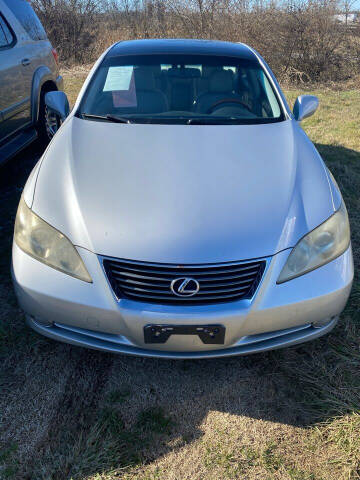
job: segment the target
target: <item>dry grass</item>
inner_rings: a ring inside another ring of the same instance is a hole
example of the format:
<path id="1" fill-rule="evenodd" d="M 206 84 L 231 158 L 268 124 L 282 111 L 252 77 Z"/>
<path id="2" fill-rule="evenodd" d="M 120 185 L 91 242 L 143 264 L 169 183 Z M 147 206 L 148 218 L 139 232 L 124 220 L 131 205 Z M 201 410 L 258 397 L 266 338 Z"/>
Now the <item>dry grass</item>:
<path id="1" fill-rule="evenodd" d="M 360 419 L 359 280 L 356 276 L 350 301 L 337 329 L 325 338 L 299 347 L 248 357 L 206 361 L 169 361 L 113 356 L 59 344 L 37 336 L 23 326 L 23 315 L 17 308 L 9 276 L 10 249 L 12 224 L 22 185 L 39 152 L 35 147 L 6 169 L 1 179 L 0 236 L 3 254 L 0 258 L 0 297 L 2 308 L 0 315 L 0 413 L 0 478 L 38 480 L 134 480 L 216 480 L 220 479 L 263 480 L 354 480 L 360 478 Z M 360 108 L 360 90 L 337 91 L 329 89 L 312 92 L 320 96 L 321 108 L 316 115 L 304 123 L 304 127 L 315 142 L 342 188 L 350 213 L 356 267 L 359 262 L 360 224 L 359 220 L 360 160 L 359 114 Z M 65 72 L 65 85 L 72 104 L 85 76 L 85 71 Z M 299 92 L 287 91 L 292 102 Z"/>

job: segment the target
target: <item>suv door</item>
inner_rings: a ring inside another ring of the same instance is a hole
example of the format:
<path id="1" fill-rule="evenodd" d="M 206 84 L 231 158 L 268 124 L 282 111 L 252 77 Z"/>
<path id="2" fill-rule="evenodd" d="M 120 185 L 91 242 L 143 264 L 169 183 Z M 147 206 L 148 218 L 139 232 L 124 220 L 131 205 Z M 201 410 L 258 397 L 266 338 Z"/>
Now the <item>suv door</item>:
<path id="1" fill-rule="evenodd" d="M 0 142 L 30 121 L 30 97 L 25 90 L 24 86 L 22 68 L 23 68 L 16 45 L 17 41 L 14 31 L 5 18 L 3 13 L 0 10 L 0 113 L 1 118 L 0 127 Z"/>

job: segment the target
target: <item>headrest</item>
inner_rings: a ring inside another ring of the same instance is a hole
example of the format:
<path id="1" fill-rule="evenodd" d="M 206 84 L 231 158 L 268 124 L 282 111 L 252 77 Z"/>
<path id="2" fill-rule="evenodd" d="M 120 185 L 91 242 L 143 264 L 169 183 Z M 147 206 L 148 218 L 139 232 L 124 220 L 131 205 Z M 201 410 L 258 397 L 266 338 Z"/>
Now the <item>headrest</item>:
<path id="1" fill-rule="evenodd" d="M 137 67 L 134 71 L 135 85 L 137 90 L 155 90 L 156 88 L 155 80 L 155 76 L 153 71 L 151 67 Z"/>
<path id="2" fill-rule="evenodd" d="M 201 73 L 199 69 L 197 68 L 185 68 L 185 75 L 192 78 L 197 78 L 201 76 Z"/>
<path id="3" fill-rule="evenodd" d="M 211 76 L 213 74 L 218 71 L 222 71 L 222 67 L 220 66 L 214 66 L 206 65 L 202 65 L 202 77 L 207 78 Z"/>
<path id="4" fill-rule="evenodd" d="M 201 76 L 201 71 L 197 68 L 170 68 L 167 72 L 168 77 L 188 78 L 196 78 Z"/>
<path id="5" fill-rule="evenodd" d="M 227 70 L 224 70 L 213 73 L 210 78 L 209 87 L 210 92 L 231 92 L 233 89 L 233 72 Z"/>

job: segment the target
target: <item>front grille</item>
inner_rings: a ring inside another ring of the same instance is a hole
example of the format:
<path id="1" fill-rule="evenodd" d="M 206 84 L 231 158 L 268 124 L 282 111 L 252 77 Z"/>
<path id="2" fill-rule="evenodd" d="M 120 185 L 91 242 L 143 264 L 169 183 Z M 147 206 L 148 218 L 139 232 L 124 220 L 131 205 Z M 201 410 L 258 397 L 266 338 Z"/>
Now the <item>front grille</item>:
<path id="1" fill-rule="evenodd" d="M 117 297 L 150 303 L 180 305 L 200 305 L 234 301 L 241 299 L 251 298 L 255 291 L 260 281 L 265 268 L 265 260 L 240 263 L 188 265 L 157 264 L 116 259 L 104 259 L 103 264 L 110 283 Z M 197 293 L 192 296 L 177 296 L 171 289 L 171 285 L 174 279 L 189 278 L 198 282 L 199 289 Z"/>

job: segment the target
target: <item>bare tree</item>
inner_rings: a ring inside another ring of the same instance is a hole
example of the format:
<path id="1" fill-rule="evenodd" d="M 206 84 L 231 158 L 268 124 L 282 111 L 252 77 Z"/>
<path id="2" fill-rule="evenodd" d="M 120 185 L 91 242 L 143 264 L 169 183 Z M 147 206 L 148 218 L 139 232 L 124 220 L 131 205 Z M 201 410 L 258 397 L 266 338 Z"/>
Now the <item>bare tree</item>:
<path id="1" fill-rule="evenodd" d="M 94 47 L 94 42 L 97 31 L 97 13 L 99 13 L 99 3 L 95 0 L 32 0 L 32 4 L 46 28 L 48 34 L 52 42 L 56 47 L 63 58 L 76 63 L 82 63 Z"/>

